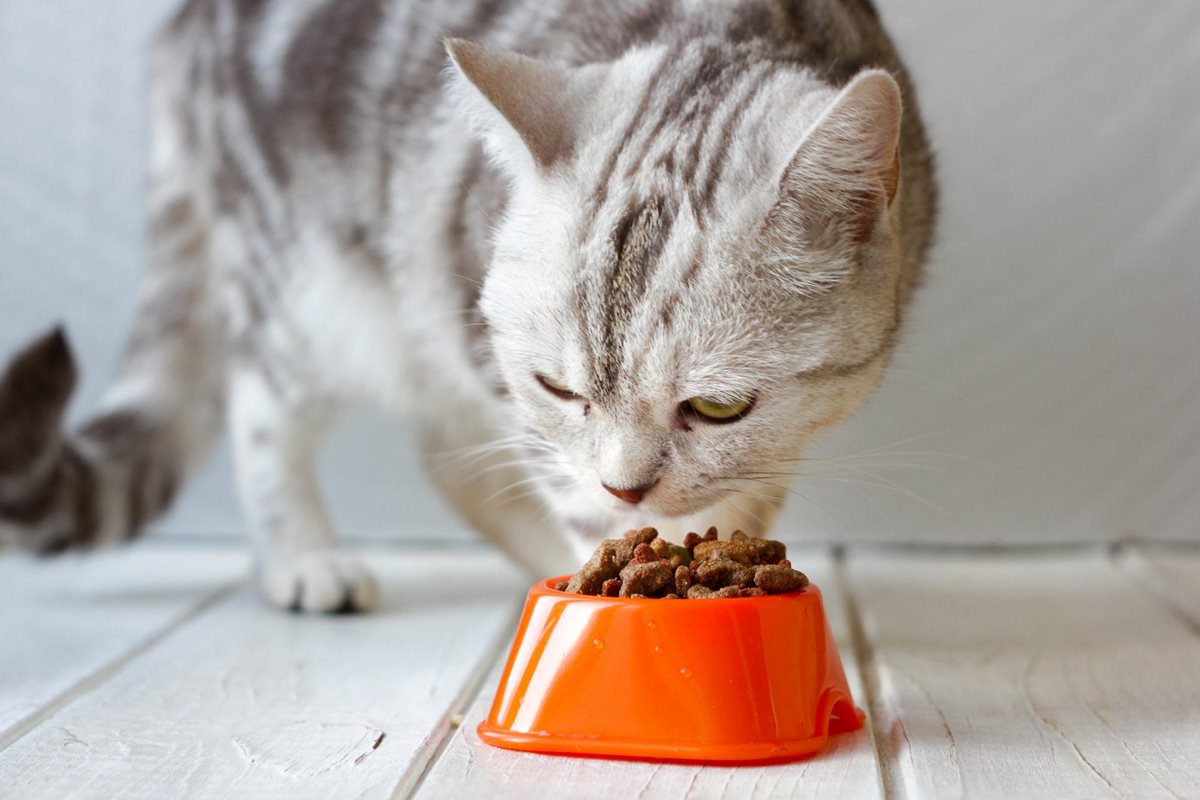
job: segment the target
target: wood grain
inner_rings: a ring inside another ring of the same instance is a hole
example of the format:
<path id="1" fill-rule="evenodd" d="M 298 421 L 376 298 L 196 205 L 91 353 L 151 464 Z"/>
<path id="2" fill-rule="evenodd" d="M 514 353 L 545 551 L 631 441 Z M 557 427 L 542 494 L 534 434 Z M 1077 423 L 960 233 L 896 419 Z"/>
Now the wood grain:
<path id="1" fill-rule="evenodd" d="M 1103 552 L 1071 555 L 984 558 L 857 555 L 849 558 L 847 575 L 873 656 L 870 677 L 878 692 L 874 711 L 877 737 L 890 779 L 902 797 L 1068 798 L 1200 796 L 1200 642 L 1193 629 L 1143 590 Z"/>
<path id="2" fill-rule="evenodd" d="M 7 746 L 47 708 L 66 702 L 90 687 L 138 650 L 162 635 L 247 572 L 247 557 L 239 548 L 169 549 L 151 545 L 83 557 L 37 560 L 12 554 L 0 558 L 0 748 Z"/>
<path id="3" fill-rule="evenodd" d="M 522 800 L 536 797 L 608 800 L 612 798 L 727 798 L 731 800 L 757 800 L 761 798 L 880 797 L 880 781 L 871 739 L 867 730 L 832 738 L 830 746 L 816 758 L 791 764 L 762 767 L 715 767 L 549 756 L 498 749 L 482 743 L 474 731 L 490 706 L 497 680 L 499 664 L 446 748 L 417 791 L 419 800 L 458 800 L 471 797 Z M 822 551 L 792 551 L 792 561 L 822 587 L 830 623 L 836 635 L 853 692 L 860 706 L 865 703 L 851 647 L 847 640 L 848 627 L 839 585 L 829 557 Z"/>
<path id="4" fill-rule="evenodd" d="M 141 655 L 103 685 L 55 713 L 0 754 L 6 797 L 367 797 L 388 798 L 410 769 L 419 772 L 507 637 L 525 581 L 497 556 L 479 552 L 411 554 L 392 552 L 371 557 L 384 589 L 382 613 L 364 617 L 302 617 L 268 608 L 249 588 L 226 598 Z M 174 573 L 184 580 L 186 561 Z"/>

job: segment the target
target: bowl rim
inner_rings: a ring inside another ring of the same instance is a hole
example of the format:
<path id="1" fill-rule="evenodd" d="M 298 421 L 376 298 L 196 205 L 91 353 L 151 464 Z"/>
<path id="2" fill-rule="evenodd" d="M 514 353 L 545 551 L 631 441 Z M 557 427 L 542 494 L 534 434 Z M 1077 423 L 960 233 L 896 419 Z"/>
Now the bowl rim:
<path id="1" fill-rule="evenodd" d="M 543 591 L 550 595 L 585 602 L 616 602 L 630 604 L 641 604 L 650 603 L 655 604 L 670 603 L 664 598 L 626 598 L 566 592 L 555 588 L 553 584 L 571 578 L 573 573 L 536 581 L 531 588 L 531 593 L 539 593 Z M 789 592 L 750 597 L 699 598 L 703 600 L 755 603 L 801 597 L 809 593 L 820 594 L 818 587 L 810 581 L 805 587 Z M 683 601 L 688 598 L 678 598 Z"/>

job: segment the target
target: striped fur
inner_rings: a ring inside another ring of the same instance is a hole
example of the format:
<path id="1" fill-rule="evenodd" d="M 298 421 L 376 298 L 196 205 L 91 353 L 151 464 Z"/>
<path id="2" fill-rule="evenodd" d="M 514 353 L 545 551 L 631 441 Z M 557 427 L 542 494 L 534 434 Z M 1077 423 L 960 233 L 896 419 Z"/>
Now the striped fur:
<path id="1" fill-rule="evenodd" d="M 163 511 L 225 423 L 231 432 L 239 485 L 268 598 L 305 611 L 370 607 L 375 587 L 360 565 L 340 553 L 317 489 L 312 459 L 322 431 L 349 405 L 368 401 L 415 417 L 432 478 L 470 521 L 538 572 L 560 570 L 594 535 L 649 521 L 671 533 L 710 521 L 764 532 L 786 489 L 770 478 L 816 433 L 860 406 L 883 372 L 932 236 L 935 194 L 931 161 L 911 85 L 868 0 L 547 0 L 189 0 L 159 36 L 154 60 L 149 260 L 136 323 L 118 375 L 94 421 L 75 434 L 59 432 L 75 371 L 63 337 L 54 333 L 17 356 L 0 387 L 0 531 L 42 552 L 126 539 Z M 693 395 L 756 398 L 753 413 L 732 426 L 693 425 L 678 417 L 679 403 Z M 636 509 L 608 497 L 599 485 L 656 485 Z M 550 376 L 583 398 L 567 402 L 542 390 L 534 375 Z"/>
<path id="2" fill-rule="evenodd" d="M 117 409 L 97 416 L 73 436 L 61 435 L 61 418 L 75 382 L 75 367 L 63 332 L 55 331 L 34 342 L 13 359 L 0 384 L 0 530 L 39 554 L 50 555 L 74 548 L 89 548 L 133 538 L 146 520 L 164 511 L 176 491 L 181 466 L 170 445 L 157 440 L 170 436 L 167 428 L 154 422 L 152 415 Z"/>

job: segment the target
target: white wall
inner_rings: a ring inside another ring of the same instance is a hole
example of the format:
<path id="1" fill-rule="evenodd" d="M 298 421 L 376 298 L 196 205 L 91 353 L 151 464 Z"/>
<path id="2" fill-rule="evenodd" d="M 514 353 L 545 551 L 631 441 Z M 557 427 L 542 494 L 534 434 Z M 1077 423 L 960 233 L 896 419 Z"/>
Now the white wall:
<path id="1" fill-rule="evenodd" d="M 940 159 L 944 188 L 941 241 L 899 357 L 882 392 L 858 418 L 825 440 L 814 455 L 837 459 L 810 469 L 824 476 L 801 481 L 784 522 L 787 533 L 817 538 L 946 541 L 1060 541 L 1124 537 L 1200 540 L 1200 268 L 1200 90 L 1200 4 L 1187 0 L 1140 4 L 1078 0 L 935 3 L 931 0 L 885 0 L 879 3 L 913 69 Z M 147 34 L 171 3 L 164 0 L 0 2 L 0 312 L 0 350 L 6 352 L 57 319 L 66 321 L 87 372 L 73 415 L 82 417 L 110 373 L 131 312 L 131 291 L 139 269 L 144 137 L 141 85 Z M 325 464 L 336 515 L 347 532 L 464 539 L 471 536 L 434 498 L 407 451 L 402 424 L 360 417 L 337 435 Z M 235 532 L 239 524 L 223 452 L 163 526 L 173 533 Z"/>

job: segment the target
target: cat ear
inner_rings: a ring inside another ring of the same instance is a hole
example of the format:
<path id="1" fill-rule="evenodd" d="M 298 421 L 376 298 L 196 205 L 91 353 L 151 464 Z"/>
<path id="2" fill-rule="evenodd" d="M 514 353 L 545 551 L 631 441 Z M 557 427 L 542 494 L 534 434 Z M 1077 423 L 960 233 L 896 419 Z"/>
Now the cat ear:
<path id="1" fill-rule="evenodd" d="M 894 200 L 900 179 L 899 140 L 902 115 L 901 93 L 896 81 L 885 70 L 869 69 L 861 72 L 842 90 L 804 137 L 781 178 L 782 204 L 795 204 L 787 212 L 797 215 L 814 236 L 848 235 L 859 245 L 870 240 L 880 215 Z"/>
<path id="2" fill-rule="evenodd" d="M 445 46 L 456 69 L 456 90 L 492 155 L 511 167 L 530 158 L 537 169 L 547 171 L 573 152 L 578 128 L 584 119 L 585 99 L 596 90 L 599 78 L 595 71 L 564 66 L 459 39 L 446 39 Z"/>

